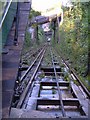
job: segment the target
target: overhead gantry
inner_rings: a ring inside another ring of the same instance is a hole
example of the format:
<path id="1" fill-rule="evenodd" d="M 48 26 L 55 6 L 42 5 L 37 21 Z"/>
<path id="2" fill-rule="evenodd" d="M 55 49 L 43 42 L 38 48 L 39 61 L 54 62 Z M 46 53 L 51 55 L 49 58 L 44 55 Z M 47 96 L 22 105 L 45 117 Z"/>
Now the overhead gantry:
<path id="1" fill-rule="evenodd" d="M 58 28 L 58 32 L 59 30 L 60 23 L 61 25 L 63 21 L 63 11 L 59 16 L 56 14 L 54 14 L 50 16 L 44 16 L 40 15 L 33 18 L 31 20 L 29 24 L 29 26 L 36 25 L 36 30 L 37 34 L 36 38 L 38 39 L 38 25 L 41 25 L 47 23 L 53 23 L 54 27 L 54 38 L 55 40 L 56 27 Z M 60 41 L 60 38 L 58 38 L 59 40 L 57 41 Z M 59 32 L 57 33 L 59 34 Z M 61 35 L 57 35 L 59 36 Z"/>

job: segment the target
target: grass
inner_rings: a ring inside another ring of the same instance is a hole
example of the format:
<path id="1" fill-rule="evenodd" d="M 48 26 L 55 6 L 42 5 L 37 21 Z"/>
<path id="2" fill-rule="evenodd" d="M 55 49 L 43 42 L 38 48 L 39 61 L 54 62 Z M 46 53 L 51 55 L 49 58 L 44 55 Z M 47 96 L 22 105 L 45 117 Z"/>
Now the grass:
<path id="1" fill-rule="evenodd" d="M 43 73 L 38 76 L 41 78 L 41 79 L 45 77 L 45 74 Z"/>
<path id="2" fill-rule="evenodd" d="M 90 76 L 84 77 L 86 78 L 79 76 L 81 81 L 86 87 L 90 92 L 90 85 L 89 84 L 90 80 Z M 85 81 L 86 79 L 88 82 L 88 83 Z"/>

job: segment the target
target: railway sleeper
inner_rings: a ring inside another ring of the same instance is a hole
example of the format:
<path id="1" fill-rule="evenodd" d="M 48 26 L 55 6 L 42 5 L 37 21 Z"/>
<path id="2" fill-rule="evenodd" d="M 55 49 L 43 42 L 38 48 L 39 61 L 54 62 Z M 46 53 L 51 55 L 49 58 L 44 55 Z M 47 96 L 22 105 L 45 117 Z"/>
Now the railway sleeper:
<path id="1" fill-rule="evenodd" d="M 40 82 L 40 85 L 43 86 L 57 86 L 56 82 Z M 59 82 L 59 86 L 69 87 L 69 82 L 65 81 L 61 81 L 63 82 Z"/>
<path id="2" fill-rule="evenodd" d="M 26 66 L 24 67 L 20 67 L 19 69 L 20 71 L 24 71 L 28 69 L 29 67 L 30 66 Z"/>
<path id="3" fill-rule="evenodd" d="M 52 67 L 41 67 L 41 71 L 42 70 L 45 72 L 54 72 L 54 68 Z M 56 67 L 56 72 L 61 72 L 61 68 L 60 67 Z"/>
<path id="4" fill-rule="evenodd" d="M 55 73 L 53 72 L 44 72 L 45 76 L 55 76 Z M 63 76 L 64 78 L 64 73 L 62 72 L 57 72 L 58 77 L 59 76 Z"/>
<path id="5" fill-rule="evenodd" d="M 86 114 L 80 103 L 78 99 L 74 98 L 73 99 L 69 98 L 71 99 L 65 99 L 61 100 L 63 101 L 64 108 L 66 106 L 73 106 L 71 107 L 76 106 L 77 106 L 77 108 L 81 115 L 86 116 Z M 57 99 L 37 99 L 37 104 L 36 108 L 38 111 L 38 106 L 40 105 L 45 105 L 43 106 L 47 105 L 45 106 L 50 105 L 52 106 L 53 104 L 54 106 L 58 105 L 59 106 L 60 105 L 60 101 Z"/>

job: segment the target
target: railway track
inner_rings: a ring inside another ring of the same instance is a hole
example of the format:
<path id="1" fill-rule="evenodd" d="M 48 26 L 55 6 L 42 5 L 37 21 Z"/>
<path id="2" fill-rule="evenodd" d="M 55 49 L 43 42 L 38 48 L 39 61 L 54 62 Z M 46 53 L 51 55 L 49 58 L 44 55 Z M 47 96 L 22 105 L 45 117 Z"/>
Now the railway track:
<path id="1" fill-rule="evenodd" d="M 13 98 L 14 105 L 11 107 L 16 107 L 16 109 L 24 109 L 24 111 L 20 118 L 22 118 L 26 117 L 27 118 L 69 118 L 88 118 L 88 109 L 89 95 L 84 91 L 82 86 L 75 83 L 74 81 L 75 81 L 74 77 L 72 77 L 72 73 L 69 70 L 64 61 L 60 58 L 49 44 L 48 46 L 41 49 L 34 61 L 32 63 L 20 78 L 20 83 L 19 83 L 21 87 L 24 85 L 25 85 L 23 90 L 19 95 L 19 97 L 15 97 L 15 93 L 14 96 L 14 100 Z M 67 77 L 69 79 L 66 79 L 66 75 Z M 21 91 L 17 90 L 15 90 L 19 92 Z M 26 112 L 29 110 L 31 112 Z M 34 114 L 36 114 L 36 115 L 32 115 Z M 24 84 L 27 83 L 26 85 Z"/>
<path id="2" fill-rule="evenodd" d="M 17 106 L 20 107 L 21 107 L 22 103 L 25 98 L 25 97 L 27 94 L 28 90 L 32 83 L 33 79 L 34 79 L 36 74 L 38 70 L 42 60 L 44 56 L 45 51 L 45 47 L 41 49 L 38 53 L 35 59 L 23 74 L 21 77 L 21 79 L 19 75 L 19 79 L 17 79 L 16 83 L 15 92 L 14 99 L 16 103 L 13 104 L 17 104 L 17 98 L 20 98 L 20 101 Z"/>
<path id="3" fill-rule="evenodd" d="M 69 66 L 69 65 L 61 55 L 61 58 L 66 67 L 68 68 L 71 74 L 71 76 L 72 78 L 77 80 L 77 81 L 83 89 L 84 91 L 87 95 L 90 100 L 90 92 L 89 91 L 79 78 L 77 74 L 75 73 L 74 69 Z M 60 55 L 58 52 L 57 50 L 58 55 Z"/>
<path id="4" fill-rule="evenodd" d="M 40 45 L 37 49 L 36 47 L 36 51 L 35 48 L 33 48 L 22 54 L 22 59 L 29 59 L 33 56 L 37 54 L 45 45 L 41 46 Z"/>
<path id="5" fill-rule="evenodd" d="M 30 51 L 25 52 L 27 53 L 22 54 L 19 68 L 19 73 L 20 77 L 19 75 L 20 78 L 23 73 L 23 71 L 27 70 L 29 66 L 32 62 L 33 60 L 34 62 L 34 60 L 37 56 L 37 55 L 40 51 L 45 45 L 44 45 L 40 47 L 35 50 L 34 48 L 29 50 Z"/>

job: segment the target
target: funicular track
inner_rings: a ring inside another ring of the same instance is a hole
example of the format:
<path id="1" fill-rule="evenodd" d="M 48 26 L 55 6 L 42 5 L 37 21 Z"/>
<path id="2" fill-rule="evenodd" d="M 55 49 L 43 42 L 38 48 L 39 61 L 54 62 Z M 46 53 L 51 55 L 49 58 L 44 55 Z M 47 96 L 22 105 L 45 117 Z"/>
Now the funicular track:
<path id="1" fill-rule="evenodd" d="M 23 87 L 25 88 L 24 89 L 18 99 L 16 106 L 17 109 L 22 109 L 34 111 L 36 115 L 37 111 L 38 111 L 40 116 L 30 116 L 30 113 L 28 113 L 27 118 L 29 117 L 37 118 L 42 116 L 43 119 L 42 111 L 44 114 L 44 118 L 45 116 L 45 115 L 49 118 L 69 118 L 67 117 L 76 118 L 74 117 L 87 118 L 88 116 L 88 101 L 89 95 L 84 91 L 83 90 L 82 86 L 80 86 L 76 85 L 73 81 L 75 80 L 72 77 L 71 73 L 69 72 L 69 68 L 66 67 L 65 63 L 61 58 L 61 64 L 58 58 L 58 56 L 53 49 L 49 43 L 47 50 L 45 47 L 40 51 L 35 59 L 29 67 L 24 73 L 20 79 L 20 86 L 23 86 L 23 85 L 27 79 L 27 85 Z M 45 60 L 45 54 L 48 54 L 49 56 L 50 64 L 45 66 L 43 63 Z M 67 72 L 69 77 L 69 81 L 67 81 L 64 77 L 66 73 L 65 73 L 64 69 L 67 69 Z M 25 117 L 23 114 L 22 117 Z M 39 76 L 40 74 L 41 76 L 41 77 Z M 48 117 L 47 115 L 48 112 Z M 31 77 L 30 75 L 31 73 Z"/>
<path id="2" fill-rule="evenodd" d="M 67 117 L 66 116 L 63 103 L 62 98 L 61 91 L 59 87 L 59 84 L 57 76 L 56 69 L 54 62 L 54 57 L 51 50 L 50 49 L 51 55 L 51 57 L 54 70 L 55 78 L 57 86 L 59 96 L 60 104 L 60 105 L 62 112 L 63 117 Z"/>
<path id="3" fill-rule="evenodd" d="M 57 62 L 54 61 L 56 61 L 55 58 L 55 54 L 52 53 L 52 50 L 50 50 L 51 56 L 52 65 L 53 69 L 54 77 L 54 81 L 50 82 L 51 81 L 45 82 L 41 82 L 41 86 L 47 86 L 47 87 L 49 86 L 56 87 L 55 89 L 57 90 L 58 94 L 58 100 L 56 96 L 56 98 L 48 98 L 47 96 L 46 100 L 44 97 L 44 99 L 42 98 L 37 99 L 37 106 L 42 105 L 46 106 L 50 105 L 50 106 L 54 105 L 54 106 L 58 105 L 60 110 L 61 110 L 61 114 L 62 112 L 61 116 L 60 114 L 57 115 L 56 113 L 56 117 L 72 117 L 73 111 L 72 107 L 74 107 L 80 112 L 80 116 L 78 117 L 87 116 L 88 113 L 86 112 L 88 112 L 85 107 L 87 107 L 84 105 L 87 105 L 88 108 L 88 104 L 87 101 L 88 103 L 87 99 L 86 102 L 82 100 L 82 99 L 86 99 L 83 97 L 81 97 L 81 99 L 80 98 L 78 95 L 74 86 L 75 86 L 73 82 L 71 81 L 67 81 L 64 79 L 59 81 L 59 78 L 57 78 L 61 76 L 58 76 L 56 66 Z M 63 90 L 64 92 L 65 87 L 67 87 L 67 90 L 65 91 L 68 91 L 67 94 L 69 91 L 70 97 L 68 97 L 68 94 L 65 98 L 61 96 L 64 96 Z M 68 112 L 71 108 L 72 111 L 71 114 Z M 84 104 L 81 103 L 84 102 Z M 40 95 L 40 90 L 39 93 Z M 79 90 L 78 92 L 80 92 Z M 80 95 L 82 96 L 82 94 Z"/>
<path id="4" fill-rule="evenodd" d="M 24 109 L 24 110 L 21 115 L 20 118 L 81 118 L 88 119 L 88 109 L 90 94 L 88 90 L 86 88 L 81 82 L 80 80 L 75 73 L 71 68 L 61 56 L 59 56 L 58 52 L 54 49 L 49 41 L 47 44 L 47 45 L 36 51 L 36 56 L 34 58 L 27 69 L 24 69 L 24 72 L 21 71 L 22 74 L 21 74 L 17 80 L 14 97 L 13 99 L 12 108 L 20 109 Z M 35 53 L 29 54 L 31 52 L 29 51 L 24 57 L 24 59 L 30 59 Z M 48 36 L 49 34 L 49 38 L 52 35 L 50 30 L 50 35 L 49 32 L 45 35 Z M 59 29 L 59 22 L 57 18 L 58 31 Z M 66 75 L 67 77 L 69 79 L 66 79 Z M 24 89 L 22 90 L 20 92 L 20 89 Z"/>
<path id="5" fill-rule="evenodd" d="M 42 60 L 44 56 L 45 50 L 45 46 L 40 50 L 39 50 L 38 54 L 35 59 L 32 63 L 24 73 L 19 80 L 20 81 L 16 81 L 20 83 L 15 86 L 18 86 L 14 89 L 16 90 L 15 94 L 14 98 L 15 97 L 14 99 L 17 99 L 18 96 L 20 99 L 18 105 L 17 103 L 17 108 L 20 108 L 22 105 L 25 98 L 32 83 L 39 68 Z M 22 89 L 21 93 L 20 94 L 20 89 Z M 17 94 L 17 90 L 19 90 L 18 92 Z"/>
<path id="6" fill-rule="evenodd" d="M 28 59 L 37 54 L 38 54 L 38 52 L 46 45 L 44 45 L 40 47 L 35 50 L 34 48 L 33 48 L 29 50 L 23 54 L 22 55 L 22 56 L 24 59 Z"/>
<path id="7" fill-rule="evenodd" d="M 31 64 L 31 60 L 32 62 L 34 58 L 35 59 L 36 58 L 38 53 L 42 50 L 43 46 L 44 47 L 46 46 L 44 45 L 40 47 L 35 50 L 34 48 L 29 50 L 23 54 L 22 55 L 21 62 L 20 60 L 20 65 L 19 69 L 20 73 L 20 75 L 22 71 L 27 70 L 30 64 Z M 32 57 L 32 60 L 31 59 Z"/>

